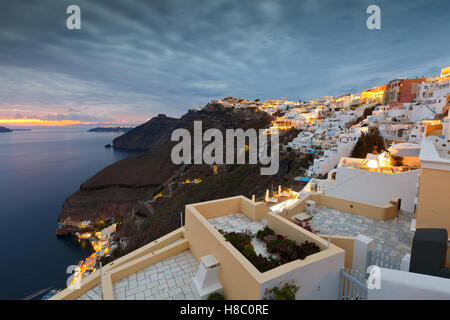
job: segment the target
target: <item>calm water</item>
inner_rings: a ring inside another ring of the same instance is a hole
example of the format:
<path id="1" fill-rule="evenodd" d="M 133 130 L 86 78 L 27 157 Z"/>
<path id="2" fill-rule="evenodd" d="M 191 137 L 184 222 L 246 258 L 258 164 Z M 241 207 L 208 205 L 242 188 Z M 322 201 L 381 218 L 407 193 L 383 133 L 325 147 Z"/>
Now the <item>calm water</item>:
<path id="1" fill-rule="evenodd" d="M 65 199 L 79 188 L 80 184 L 100 170 L 112 163 L 132 154 L 104 148 L 105 144 L 110 143 L 117 133 L 90 133 L 84 128 L 47 128 L 24 132 L 0 133 L 0 245 L 0 299 L 20 299 L 43 288 L 51 286 L 62 288 L 66 287 L 66 268 L 70 265 L 76 264 L 90 253 L 90 248 L 81 248 L 79 243 L 70 239 L 57 238 L 55 234 L 58 214 Z"/>

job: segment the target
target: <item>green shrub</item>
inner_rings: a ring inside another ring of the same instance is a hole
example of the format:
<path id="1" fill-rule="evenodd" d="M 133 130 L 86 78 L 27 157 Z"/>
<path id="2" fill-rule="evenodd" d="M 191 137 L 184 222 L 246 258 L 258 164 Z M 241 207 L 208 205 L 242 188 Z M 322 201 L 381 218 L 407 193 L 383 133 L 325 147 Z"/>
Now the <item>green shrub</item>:
<path id="1" fill-rule="evenodd" d="M 281 261 L 271 256 L 267 257 L 260 255 L 256 255 L 256 253 L 254 253 L 254 254 L 250 256 L 246 256 L 246 257 L 261 273 L 268 271 L 277 267 L 281 265 Z"/>
<path id="2" fill-rule="evenodd" d="M 217 292 L 212 294 L 208 297 L 208 300 L 225 300 L 224 296 Z"/>
<path id="3" fill-rule="evenodd" d="M 268 227 L 267 226 L 263 229 L 258 231 L 256 235 L 256 236 L 259 240 L 263 240 L 267 235 L 274 235 L 274 231 Z"/>
<path id="4" fill-rule="evenodd" d="M 268 236 L 275 240 L 267 241 L 266 249 L 270 253 L 275 253 L 279 254 L 280 258 L 276 258 L 272 256 L 267 257 L 256 253 L 252 244 L 251 243 L 253 236 L 250 232 L 225 232 L 222 230 L 218 230 L 224 237 L 230 243 L 239 251 L 261 272 L 267 271 L 277 267 L 285 263 L 299 259 L 303 259 L 307 256 L 320 251 L 320 249 L 316 244 L 307 241 L 298 246 L 295 241 L 289 239 L 281 235 L 274 236 L 274 232 L 270 228 L 266 227 L 262 230 L 258 231 L 257 236 L 259 239 L 263 239 Z"/>
<path id="5" fill-rule="evenodd" d="M 233 232 L 227 233 L 229 232 L 224 232 L 223 234 L 224 238 L 240 251 L 241 251 L 241 253 L 245 246 L 251 244 L 251 239 L 252 241 L 253 236 L 251 233 L 247 232 L 241 233 Z"/>
<path id="6" fill-rule="evenodd" d="M 403 159 L 404 161 L 403 157 L 399 156 L 391 156 L 391 161 L 390 161 L 392 166 L 403 166 Z"/>
<path id="7" fill-rule="evenodd" d="M 282 238 L 278 237 L 278 239 L 273 241 L 270 241 L 267 245 L 267 250 L 270 254 L 275 252 L 279 253 L 283 251 L 285 251 L 289 248 L 293 248 L 296 244 L 295 241 L 286 238 Z"/>
<path id="8" fill-rule="evenodd" d="M 281 288 L 277 287 L 277 286 L 269 290 L 267 288 L 264 294 L 269 296 L 268 297 L 264 297 L 264 300 L 295 300 L 295 296 L 298 291 L 299 291 L 300 287 L 295 285 L 294 281 L 290 282 L 292 283 L 285 283 L 285 285 Z"/>
<path id="9" fill-rule="evenodd" d="M 223 234 L 224 238 L 229 242 L 247 258 L 260 272 L 264 272 L 269 270 L 275 268 L 281 264 L 279 260 L 272 257 L 267 258 L 267 257 L 261 255 L 257 255 L 255 251 L 251 242 L 253 235 L 248 232 L 241 233 L 233 232 L 228 233 L 223 231 L 224 230 L 219 230 L 220 233 Z"/>

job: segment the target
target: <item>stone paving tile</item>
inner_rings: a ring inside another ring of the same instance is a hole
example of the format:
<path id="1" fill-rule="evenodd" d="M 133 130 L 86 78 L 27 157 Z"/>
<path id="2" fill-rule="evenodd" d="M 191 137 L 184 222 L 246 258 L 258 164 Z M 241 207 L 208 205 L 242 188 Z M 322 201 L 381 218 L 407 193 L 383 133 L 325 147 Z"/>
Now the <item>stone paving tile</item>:
<path id="1" fill-rule="evenodd" d="M 400 210 L 397 218 L 385 221 L 363 217 L 350 213 L 321 206 L 317 206 L 313 213 L 312 228 L 322 234 L 329 234 L 329 225 L 332 224 L 331 235 L 350 236 L 354 237 L 361 233 L 374 239 L 375 251 L 381 252 L 397 259 L 401 259 L 405 254 L 410 252 L 413 233 L 410 229 L 411 222 L 413 215 Z"/>
<path id="2" fill-rule="evenodd" d="M 101 290 L 99 285 L 98 285 L 85 293 L 75 300 L 101 300 Z"/>
<path id="3" fill-rule="evenodd" d="M 267 224 L 265 220 L 259 222 L 255 222 L 250 219 L 242 213 L 235 213 L 237 214 L 232 214 L 216 218 L 211 219 L 207 220 L 217 229 L 221 229 L 228 232 L 238 232 L 249 231 L 255 233 L 266 226 Z"/>
<path id="4" fill-rule="evenodd" d="M 192 289 L 192 280 L 200 265 L 188 249 L 182 253 L 178 254 L 129 276 L 119 281 L 114 284 L 114 298 L 117 300 L 190 300 L 198 299 Z"/>

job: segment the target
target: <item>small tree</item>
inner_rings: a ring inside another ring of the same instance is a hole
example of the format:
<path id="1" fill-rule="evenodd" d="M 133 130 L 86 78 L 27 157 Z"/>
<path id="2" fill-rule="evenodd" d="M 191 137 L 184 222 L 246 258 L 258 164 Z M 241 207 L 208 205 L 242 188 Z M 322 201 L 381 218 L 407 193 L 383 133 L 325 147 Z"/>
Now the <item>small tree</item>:
<path id="1" fill-rule="evenodd" d="M 367 154 L 373 152 L 373 151 L 380 152 L 385 149 L 386 151 L 385 142 L 379 131 L 377 127 L 370 127 L 367 133 L 362 133 L 355 145 L 351 153 L 351 157 L 356 158 L 366 158 Z"/>
<path id="2" fill-rule="evenodd" d="M 399 156 L 392 156 L 391 159 L 391 165 L 394 166 L 403 166 L 403 159 L 404 161 L 403 157 Z"/>

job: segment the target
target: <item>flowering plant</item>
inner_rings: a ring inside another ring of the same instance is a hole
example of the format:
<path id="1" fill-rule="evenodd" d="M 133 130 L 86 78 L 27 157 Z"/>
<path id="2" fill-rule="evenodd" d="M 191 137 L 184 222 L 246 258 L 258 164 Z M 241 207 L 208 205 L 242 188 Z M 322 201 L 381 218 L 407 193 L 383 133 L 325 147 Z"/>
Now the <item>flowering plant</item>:
<path id="1" fill-rule="evenodd" d="M 264 300 L 295 300 L 295 296 L 298 291 L 300 290 L 300 286 L 296 286 L 294 281 L 291 281 L 291 283 L 285 283 L 285 285 L 284 286 L 280 288 L 276 286 L 274 288 L 270 289 L 266 288 Z"/>

